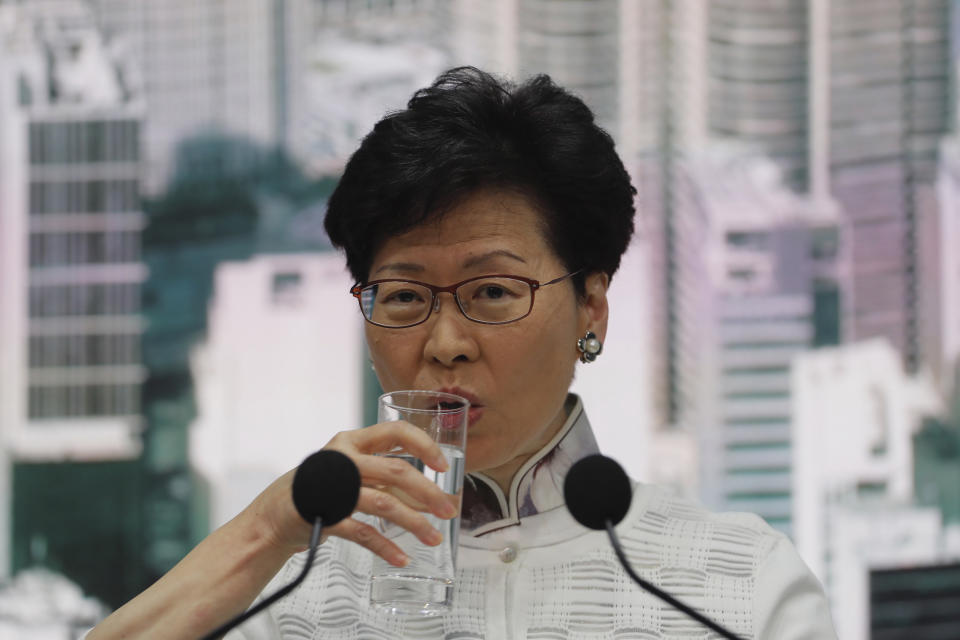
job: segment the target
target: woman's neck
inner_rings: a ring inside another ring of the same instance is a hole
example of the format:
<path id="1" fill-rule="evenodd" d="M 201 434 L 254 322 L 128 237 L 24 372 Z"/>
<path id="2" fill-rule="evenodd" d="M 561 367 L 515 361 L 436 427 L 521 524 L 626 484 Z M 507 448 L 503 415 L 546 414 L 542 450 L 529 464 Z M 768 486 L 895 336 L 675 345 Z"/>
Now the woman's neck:
<path id="1" fill-rule="evenodd" d="M 543 436 L 538 442 L 535 449 L 515 457 L 498 467 L 481 471 L 486 476 L 494 481 L 500 488 L 504 495 L 508 495 L 511 485 L 516 474 L 527 462 L 532 457 L 539 454 L 542 450 L 556 435 L 566 423 L 569 417 L 569 408 L 565 401 L 563 407 L 558 411 L 549 428 L 545 430 Z"/>
<path id="2" fill-rule="evenodd" d="M 515 459 L 499 467 L 482 471 L 483 474 L 495 482 L 500 488 L 504 495 L 508 495 L 513 479 L 517 472 L 532 455 L 530 454 Z"/>

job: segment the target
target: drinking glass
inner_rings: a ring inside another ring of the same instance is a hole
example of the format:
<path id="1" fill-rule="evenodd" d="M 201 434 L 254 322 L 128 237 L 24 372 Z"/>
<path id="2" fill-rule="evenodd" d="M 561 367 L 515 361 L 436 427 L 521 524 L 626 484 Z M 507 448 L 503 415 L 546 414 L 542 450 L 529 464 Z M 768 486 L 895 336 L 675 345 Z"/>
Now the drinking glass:
<path id="1" fill-rule="evenodd" d="M 399 615 L 436 615 L 445 613 L 452 605 L 460 516 L 445 521 L 426 512 L 425 517 L 444 534 L 443 542 L 437 546 L 424 545 L 410 532 L 382 518 L 378 519 L 381 532 L 399 546 L 410 559 L 406 567 L 396 567 L 375 555 L 371 580 L 370 601 L 373 606 Z M 382 455 L 404 459 L 448 494 L 461 495 L 464 476 L 464 453 L 468 423 L 469 400 L 453 394 L 433 391 L 409 390 L 386 393 L 378 399 L 378 422 L 403 420 L 423 430 L 439 445 L 449 465 L 446 472 L 436 472 L 419 459 L 404 451 L 392 451 Z"/>

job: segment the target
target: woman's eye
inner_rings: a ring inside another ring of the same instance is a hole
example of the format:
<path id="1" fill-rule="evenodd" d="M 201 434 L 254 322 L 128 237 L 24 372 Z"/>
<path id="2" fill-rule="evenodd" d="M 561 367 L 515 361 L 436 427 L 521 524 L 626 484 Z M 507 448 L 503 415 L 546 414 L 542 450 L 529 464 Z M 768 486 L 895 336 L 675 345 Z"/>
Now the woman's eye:
<path id="1" fill-rule="evenodd" d="M 519 289 L 511 283 L 496 281 L 490 281 L 477 284 L 473 290 L 470 299 L 478 301 L 501 301 L 517 299 L 521 297 Z"/>
<path id="2" fill-rule="evenodd" d="M 480 288 L 478 291 L 479 297 L 490 299 L 500 299 L 509 293 L 502 287 L 493 285 L 489 285 Z"/>
<path id="3" fill-rule="evenodd" d="M 399 290 L 391 293 L 384 298 L 383 302 L 390 303 L 394 303 L 407 304 L 417 302 L 421 300 L 421 296 L 417 292 L 409 290 Z"/>

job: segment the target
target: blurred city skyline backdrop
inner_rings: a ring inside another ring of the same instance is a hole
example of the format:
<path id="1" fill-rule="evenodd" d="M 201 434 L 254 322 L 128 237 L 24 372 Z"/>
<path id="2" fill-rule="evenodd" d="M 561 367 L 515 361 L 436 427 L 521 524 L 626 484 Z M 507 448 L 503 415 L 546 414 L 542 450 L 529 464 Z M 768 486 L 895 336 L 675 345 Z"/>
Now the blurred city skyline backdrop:
<path id="1" fill-rule="evenodd" d="M 960 55 L 960 2 L 952 0 L 0 0 L 0 579 L 0 632 L 32 623 L 2 604 L 43 570 L 61 574 L 110 607 L 116 607 L 165 572 L 202 537 L 242 509 L 263 487 L 341 430 L 373 423 L 378 385 L 368 365 L 349 275 L 321 229 L 325 203 L 348 156 L 374 123 L 447 68 L 465 63 L 518 80 L 542 72 L 584 98 L 612 136 L 637 188 L 637 233 L 611 288 L 611 326 L 601 360 L 579 370 L 573 389 L 584 397 L 600 443 L 637 481 L 661 483 L 714 509 L 753 511 L 791 537 L 828 592 L 840 638 L 960 638 L 960 535 L 960 156 L 957 84 Z M 60 616 L 65 637 L 100 614 L 88 603 Z"/>

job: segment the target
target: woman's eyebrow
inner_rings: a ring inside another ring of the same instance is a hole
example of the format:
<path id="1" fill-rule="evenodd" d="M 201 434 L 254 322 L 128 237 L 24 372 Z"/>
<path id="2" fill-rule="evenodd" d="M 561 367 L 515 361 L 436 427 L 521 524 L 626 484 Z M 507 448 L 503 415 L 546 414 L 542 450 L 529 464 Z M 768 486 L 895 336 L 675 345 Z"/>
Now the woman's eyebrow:
<path id="1" fill-rule="evenodd" d="M 473 256 L 464 261 L 461 268 L 470 268 L 484 265 L 496 257 L 506 257 L 520 262 L 526 265 L 526 260 L 519 256 L 509 251 L 501 249 L 488 252 L 477 256 Z"/>
<path id="2" fill-rule="evenodd" d="M 524 264 L 526 264 L 526 260 L 519 256 L 507 250 L 500 249 L 467 258 L 463 263 L 461 268 L 467 269 L 485 265 L 493 259 L 499 257 L 504 257 L 512 259 Z M 419 263 L 403 262 L 395 262 L 382 265 L 373 272 L 377 274 L 387 271 L 401 272 L 406 273 L 419 273 L 425 271 L 425 266 Z"/>
<path id="3" fill-rule="evenodd" d="M 422 272 L 426 269 L 422 264 L 402 262 L 398 262 L 394 263 L 388 263 L 379 267 L 374 273 L 378 274 L 385 271 L 395 271 L 408 273 L 412 272 L 417 273 Z"/>

